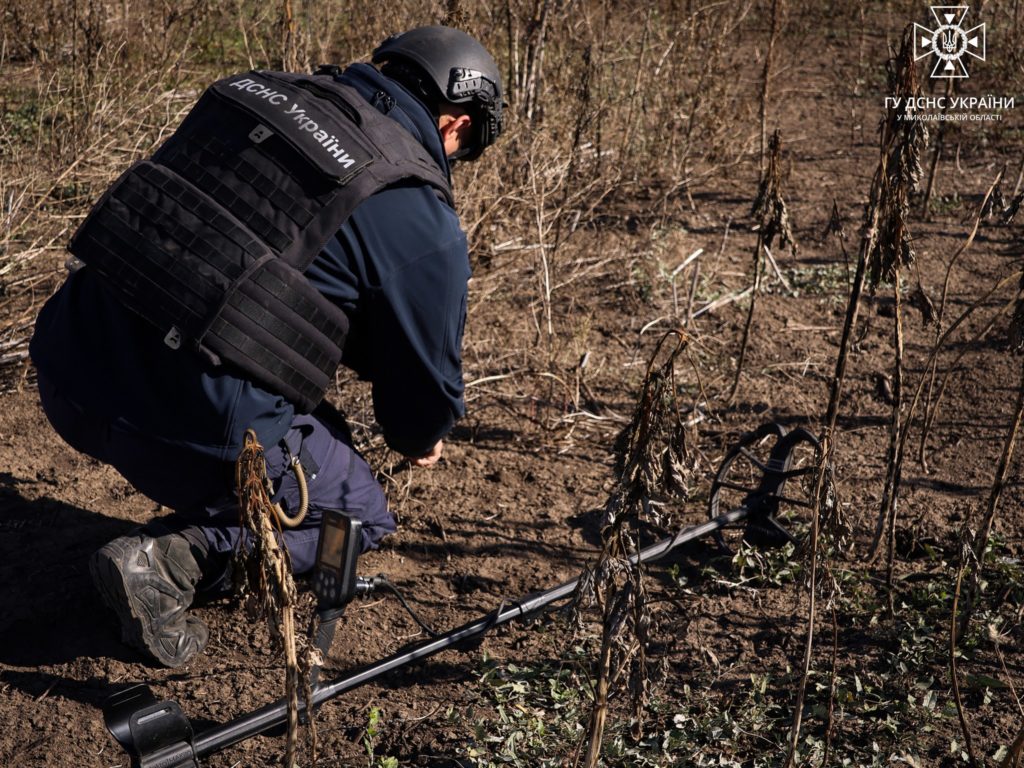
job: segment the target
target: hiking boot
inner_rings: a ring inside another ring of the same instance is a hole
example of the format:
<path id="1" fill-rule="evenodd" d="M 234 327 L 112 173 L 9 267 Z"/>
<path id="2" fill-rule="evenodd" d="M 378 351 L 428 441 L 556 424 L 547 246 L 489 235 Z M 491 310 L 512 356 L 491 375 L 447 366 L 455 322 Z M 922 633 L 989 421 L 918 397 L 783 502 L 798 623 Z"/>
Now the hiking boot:
<path id="1" fill-rule="evenodd" d="M 195 596 L 195 587 L 203 574 L 198 560 L 205 555 L 203 537 L 171 532 L 161 526 L 138 529 L 107 544 L 93 554 L 89 563 L 91 576 L 105 603 L 119 618 L 124 642 L 149 654 L 166 667 L 180 667 L 204 648 L 208 640 L 208 629 L 201 620 L 186 613 Z"/>

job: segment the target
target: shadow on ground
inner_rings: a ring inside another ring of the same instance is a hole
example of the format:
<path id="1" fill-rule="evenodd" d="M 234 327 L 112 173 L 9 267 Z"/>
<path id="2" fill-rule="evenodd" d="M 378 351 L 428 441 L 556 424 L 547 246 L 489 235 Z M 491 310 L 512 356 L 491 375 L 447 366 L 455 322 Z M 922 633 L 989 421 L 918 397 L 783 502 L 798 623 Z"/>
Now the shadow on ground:
<path id="1" fill-rule="evenodd" d="M 22 481 L 8 473 L 0 473 L 0 582 L 6 586 L 0 594 L 0 664 L 16 667 L 41 667 L 61 664 L 84 657 L 108 656 L 115 659 L 136 660 L 135 656 L 120 643 L 114 622 L 92 587 L 88 572 L 88 558 L 94 550 L 134 527 L 131 522 L 116 519 L 47 497 L 27 499 L 17 490 Z M 4 678 L 16 684 L 27 676 L 4 671 Z M 44 688 L 54 679 L 42 673 Z"/>

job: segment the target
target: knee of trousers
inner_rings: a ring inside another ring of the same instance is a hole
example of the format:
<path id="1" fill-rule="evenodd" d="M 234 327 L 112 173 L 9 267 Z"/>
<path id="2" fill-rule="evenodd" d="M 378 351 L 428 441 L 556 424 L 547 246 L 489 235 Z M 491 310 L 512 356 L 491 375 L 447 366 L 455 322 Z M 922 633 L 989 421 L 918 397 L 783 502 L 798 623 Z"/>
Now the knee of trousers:
<path id="1" fill-rule="evenodd" d="M 294 573 L 301 574 L 311 571 L 315 565 L 321 520 L 323 516 L 322 510 L 311 510 L 301 528 L 284 530 L 284 540 L 286 544 Z M 395 520 L 387 508 L 384 502 L 375 510 L 363 508 L 340 510 L 362 522 L 361 535 L 362 539 L 361 548 L 362 553 L 377 548 L 384 537 L 396 530 Z"/>

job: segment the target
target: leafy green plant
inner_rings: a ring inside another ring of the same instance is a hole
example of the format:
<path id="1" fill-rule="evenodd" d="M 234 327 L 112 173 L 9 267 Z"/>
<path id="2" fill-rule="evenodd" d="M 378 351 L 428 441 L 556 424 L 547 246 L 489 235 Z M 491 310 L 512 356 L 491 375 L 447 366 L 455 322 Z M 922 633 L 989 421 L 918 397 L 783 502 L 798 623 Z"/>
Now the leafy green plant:
<path id="1" fill-rule="evenodd" d="M 748 583 L 753 586 L 780 586 L 796 581 L 803 573 L 803 565 L 796 556 L 796 546 L 791 542 L 779 548 L 762 550 L 741 540 L 732 561 L 742 583 Z"/>
<path id="2" fill-rule="evenodd" d="M 583 646 L 574 646 L 560 662 L 539 661 L 522 664 L 499 665 L 486 658 L 479 679 L 483 692 L 483 704 L 494 710 L 495 716 L 478 719 L 473 725 L 474 739 L 466 748 L 465 755 L 481 766 L 561 766 L 561 755 L 575 747 L 582 735 L 582 721 L 591 696 L 587 679 L 580 664 L 587 657 Z"/>
<path id="3" fill-rule="evenodd" d="M 364 732 L 363 745 L 367 754 L 367 768 L 399 768 L 398 758 L 392 756 L 380 756 L 376 755 L 377 740 L 381 732 L 381 710 L 375 706 L 369 709 L 367 726 Z"/>

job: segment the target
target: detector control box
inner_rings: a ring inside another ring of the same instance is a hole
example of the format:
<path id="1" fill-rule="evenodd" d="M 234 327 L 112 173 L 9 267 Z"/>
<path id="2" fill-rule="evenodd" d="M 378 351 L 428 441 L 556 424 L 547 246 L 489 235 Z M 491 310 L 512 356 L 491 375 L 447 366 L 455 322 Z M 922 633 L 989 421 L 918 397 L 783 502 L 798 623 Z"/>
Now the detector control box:
<path id="1" fill-rule="evenodd" d="M 322 612 L 341 608 L 352 599 L 356 591 L 356 566 L 361 547 L 361 522 L 340 511 L 325 510 L 322 518 L 312 585 L 318 600 L 318 607 Z"/>

